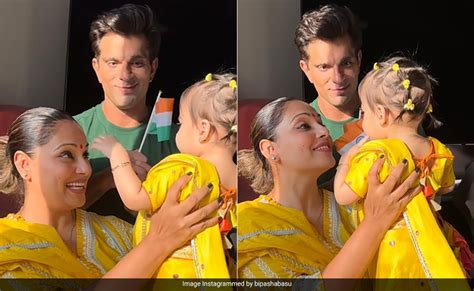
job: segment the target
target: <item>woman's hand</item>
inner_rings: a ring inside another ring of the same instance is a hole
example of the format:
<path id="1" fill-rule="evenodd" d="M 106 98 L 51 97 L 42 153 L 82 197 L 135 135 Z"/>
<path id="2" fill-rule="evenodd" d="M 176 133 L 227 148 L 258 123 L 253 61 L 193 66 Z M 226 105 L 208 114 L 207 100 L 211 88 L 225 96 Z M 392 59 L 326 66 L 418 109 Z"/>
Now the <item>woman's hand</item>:
<path id="1" fill-rule="evenodd" d="M 323 278 L 362 278 L 364 275 L 370 263 L 376 254 L 379 246 L 386 232 L 393 223 L 398 219 L 408 203 L 420 190 L 419 186 L 414 189 L 410 189 L 418 177 L 418 172 L 415 171 L 408 176 L 403 183 L 396 187 L 402 174 L 405 164 L 401 163 L 394 168 L 384 183 L 379 182 L 378 172 L 384 160 L 382 157 L 376 160 L 369 173 L 368 182 L 368 192 L 364 201 L 365 218 L 350 237 L 338 254 L 328 265 L 323 272 Z M 338 291 L 341 287 L 335 286 Z M 357 262 L 357 264 L 353 264 L 349 262 Z M 327 284 L 325 289 L 329 290 Z"/>
<path id="2" fill-rule="evenodd" d="M 153 274 L 173 251 L 182 246 L 200 232 L 205 229 L 218 223 L 217 210 L 223 200 L 219 199 L 199 209 L 194 210 L 196 205 L 208 194 L 209 190 L 207 186 L 194 190 L 188 198 L 180 203 L 177 201 L 181 190 L 189 181 L 191 177 L 186 175 L 179 178 L 169 189 L 162 207 L 150 217 L 151 221 L 150 230 L 147 236 L 124 257 L 119 261 L 117 265 L 104 276 L 106 278 L 150 278 Z M 209 218 L 210 213 L 216 213 L 216 214 Z"/>
<path id="3" fill-rule="evenodd" d="M 406 164 L 402 162 L 395 167 L 387 178 L 384 183 L 379 182 L 378 172 L 384 161 L 383 157 L 376 160 L 369 173 L 368 180 L 368 192 L 365 199 L 364 206 L 365 216 L 364 220 L 368 220 L 376 225 L 380 225 L 386 231 L 400 216 L 411 199 L 421 191 L 419 186 L 411 189 L 419 174 L 417 170 L 413 171 L 397 188 L 397 186 Z"/>
<path id="4" fill-rule="evenodd" d="M 160 244 L 165 245 L 170 253 L 183 245 L 191 239 L 197 234 L 205 229 L 218 223 L 218 215 L 208 218 L 210 214 L 216 211 L 222 202 L 222 200 L 218 199 L 199 209 L 193 210 L 198 203 L 213 189 L 207 186 L 194 190 L 188 198 L 180 203 L 178 201 L 181 189 L 189 182 L 191 176 L 186 175 L 179 178 L 169 189 L 162 207 L 155 213 L 151 217 L 150 231 L 148 235 L 156 238 L 156 242 Z"/>

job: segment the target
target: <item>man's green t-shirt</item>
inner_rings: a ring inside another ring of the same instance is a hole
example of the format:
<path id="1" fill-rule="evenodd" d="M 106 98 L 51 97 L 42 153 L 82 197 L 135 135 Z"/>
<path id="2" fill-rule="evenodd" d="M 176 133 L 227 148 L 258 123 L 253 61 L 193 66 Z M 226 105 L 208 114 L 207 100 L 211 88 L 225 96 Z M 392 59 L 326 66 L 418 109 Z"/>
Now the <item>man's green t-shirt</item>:
<path id="1" fill-rule="evenodd" d="M 317 102 L 317 97 L 312 103 L 311 101 L 311 105 L 321 117 L 322 123 L 326 126 L 333 141 L 337 140 L 340 137 L 344 134 L 344 126 L 348 123 L 356 120 L 359 119 L 358 113 L 355 115 L 343 121 L 335 121 L 328 119 L 322 114 Z"/>
<path id="2" fill-rule="evenodd" d="M 103 135 L 112 135 L 128 150 L 138 150 L 146 128 L 148 119 L 143 123 L 136 127 L 130 128 L 121 128 L 110 123 L 106 118 L 103 112 L 101 103 L 75 116 L 75 120 L 79 123 L 85 133 L 89 147 L 96 136 Z M 148 158 L 148 162 L 152 167 L 162 159 L 171 154 L 179 152 L 175 142 L 175 136 L 178 130 L 178 126 L 172 124 L 170 139 L 159 143 L 155 135 L 150 135 L 146 137 L 143 147 L 141 152 Z M 134 224 L 135 218 L 125 209 L 116 188 L 104 194 L 101 198 L 88 209 L 101 215 L 113 215 L 130 222 Z M 110 167 L 110 162 L 103 154 L 98 151 L 89 149 L 89 158 L 92 168 L 93 174 L 105 168 Z"/>

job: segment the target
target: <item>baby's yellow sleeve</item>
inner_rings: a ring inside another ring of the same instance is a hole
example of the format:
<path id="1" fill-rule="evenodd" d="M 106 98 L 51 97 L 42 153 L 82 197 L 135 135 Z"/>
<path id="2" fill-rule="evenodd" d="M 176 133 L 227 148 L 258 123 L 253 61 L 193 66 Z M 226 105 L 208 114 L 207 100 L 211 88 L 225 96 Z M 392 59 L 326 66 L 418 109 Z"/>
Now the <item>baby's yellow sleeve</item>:
<path id="1" fill-rule="evenodd" d="M 446 159 L 442 181 L 441 187 L 449 187 L 454 185 L 456 179 L 453 166 L 454 162 L 452 159 Z"/>
<path id="2" fill-rule="evenodd" d="M 355 194 L 362 198 L 364 198 L 367 192 L 368 180 L 368 174 L 374 163 L 380 156 L 382 152 L 377 150 L 375 151 L 369 150 L 367 151 L 362 151 L 354 156 L 350 163 L 350 168 L 345 180 L 346 185 L 348 185 Z M 388 175 L 388 167 L 387 163 L 384 163 L 379 174 L 380 179 L 383 181 Z"/>

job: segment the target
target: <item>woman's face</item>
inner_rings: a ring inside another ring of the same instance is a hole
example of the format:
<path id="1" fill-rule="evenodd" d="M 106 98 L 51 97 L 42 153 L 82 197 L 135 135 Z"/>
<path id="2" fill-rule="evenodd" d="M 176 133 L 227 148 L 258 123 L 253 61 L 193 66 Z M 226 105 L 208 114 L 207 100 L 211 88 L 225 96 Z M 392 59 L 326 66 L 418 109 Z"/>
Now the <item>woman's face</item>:
<path id="1" fill-rule="evenodd" d="M 333 144 L 326 127 L 322 125 L 320 117 L 310 105 L 302 101 L 295 100 L 286 103 L 281 123 L 276 128 L 277 133 L 275 142 L 278 158 L 283 166 L 288 169 L 293 169 L 299 171 L 309 171 L 320 170 L 321 173 L 329 169 L 335 165 L 335 160 L 333 156 L 332 149 Z"/>
<path id="2" fill-rule="evenodd" d="M 47 144 L 40 146 L 36 148 L 31 159 L 31 180 L 27 184 L 25 199 L 28 199 L 28 195 L 42 195 L 46 205 L 49 209 L 58 210 L 68 210 L 82 206 L 86 202 L 85 198 L 87 182 L 91 174 L 91 168 L 88 160 L 87 149 L 87 140 L 82 130 L 78 124 L 70 120 L 58 121 L 53 130 L 52 136 Z"/>

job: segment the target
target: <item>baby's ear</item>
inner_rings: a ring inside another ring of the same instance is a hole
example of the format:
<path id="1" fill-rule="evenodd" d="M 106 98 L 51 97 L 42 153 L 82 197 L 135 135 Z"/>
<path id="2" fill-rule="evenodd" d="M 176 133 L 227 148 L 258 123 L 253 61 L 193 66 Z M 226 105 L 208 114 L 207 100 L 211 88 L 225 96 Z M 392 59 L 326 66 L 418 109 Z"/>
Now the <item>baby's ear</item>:
<path id="1" fill-rule="evenodd" d="M 198 128 L 199 130 L 199 142 L 202 143 L 206 142 L 210 139 L 212 132 L 212 126 L 208 119 L 201 119 L 199 122 Z"/>
<path id="2" fill-rule="evenodd" d="M 390 110 L 381 105 L 376 105 L 375 112 L 376 115 L 380 125 L 381 126 L 383 127 L 389 124 L 389 118 Z"/>

